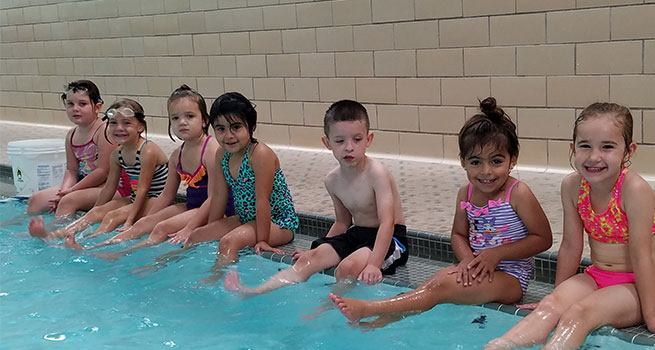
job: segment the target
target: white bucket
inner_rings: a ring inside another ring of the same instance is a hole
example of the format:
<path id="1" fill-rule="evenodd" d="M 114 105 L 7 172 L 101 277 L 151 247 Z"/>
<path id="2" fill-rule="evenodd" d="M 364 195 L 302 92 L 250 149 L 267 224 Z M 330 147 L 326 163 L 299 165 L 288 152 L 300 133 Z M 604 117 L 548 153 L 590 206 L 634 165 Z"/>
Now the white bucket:
<path id="1" fill-rule="evenodd" d="M 18 195 L 25 196 L 29 196 L 38 191 L 60 184 L 66 169 L 66 160 L 65 139 L 34 139 L 8 142 L 7 153 L 12 165 L 14 183 Z"/>

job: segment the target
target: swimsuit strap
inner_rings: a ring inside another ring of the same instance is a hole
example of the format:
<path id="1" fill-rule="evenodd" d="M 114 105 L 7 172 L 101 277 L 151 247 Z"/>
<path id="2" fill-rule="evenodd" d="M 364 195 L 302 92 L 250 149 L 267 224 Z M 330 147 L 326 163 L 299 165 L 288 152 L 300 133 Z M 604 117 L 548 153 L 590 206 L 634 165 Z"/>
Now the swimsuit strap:
<path id="1" fill-rule="evenodd" d="M 249 152 L 252 145 L 252 141 L 251 143 L 249 143 L 247 147 L 244 155 L 243 162 L 245 162 L 247 163 L 249 159 Z"/>
<path id="2" fill-rule="evenodd" d="M 118 148 L 118 155 L 119 163 L 123 168 L 125 165 L 125 164 L 124 160 L 122 156 L 122 151 L 123 147 L 121 144 Z"/>
<path id="3" fill-rule="evenodd" d="M 177 170 L 180 171 L 182 170 L 181 163 L 181 157 L 184 145 L 185 145 L 185 143 L 184 141 L 180 148 L 180 150 L 178 156 L 178 161 Z"/>
<path id="4" fill-rule="evenodd" d="M 471 183 L 469 183 L 468 190 L 468 194 L 467 201 L 470 202 L 472 194 L 473 187 Z"/>
<path id="5" fill-rule="evenodd" d="M 520 180 L 516 179 L 512 184 L 508 190 L 507 193 L 505 201 L 509 203 L 510 199 L 511 192 L 513 188 Z"/>
<path id="6" fill-rule="evenodd" d="M 629 169 L 625 166 L 622 170 L 613 190 L 614 191 L 613 196 L 616 200 L 617 206 L 621 207 L 620 206 L 621 200 L 622 184 L 624 180 L 624 178 Z"/>
<path id="7" fill-rule="evenodd" d="M 144 139 L 146 140 L 142 143 L 137 152 L 137 155 L 140 154 L 140 153 L 142 149 L 145 145 L 147 143 L 151 141 L 147 139 Z"/>
<path id="8" fill-rule="evenodd" d="M 84 147 L 90 144 L 91 143 L 95 144 L 95 141 L 94 143 L 93 139 L 99 130 L 100 127 L 96 127 L 96 128 L 91 137 L 90 140 L 85 143 L 81 145 L 75 145 L 73 142 L 73 137 L 75 133 L 78 128 L 78 126 L 76 126 L 73 130 L 70 137 L 70 143 L 72 147 Z"/>
<path id="9" fill-rule="evenodd" d="M 209 140 L 209 139 L 213 136 L 209 135 L 207 136 L 202 149 L 201 152 L 200 164 L 202 165 L 202 161 L 207 144 Z"/>

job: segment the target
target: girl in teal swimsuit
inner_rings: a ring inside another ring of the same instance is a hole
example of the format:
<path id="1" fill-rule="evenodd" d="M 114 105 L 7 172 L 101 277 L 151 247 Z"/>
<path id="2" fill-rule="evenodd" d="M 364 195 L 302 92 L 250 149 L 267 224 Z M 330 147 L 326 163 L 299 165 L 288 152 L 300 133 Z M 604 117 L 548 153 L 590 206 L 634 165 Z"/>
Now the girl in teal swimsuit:
<path id="1" fill-rule="evenodd" d="M 244 96 L 236 92 L 222 94 L 213 104 L 210 111 L 210 122 L 214 129 L 217 140 L 222 148 L 217 152 L 216 161 L 222 167 L 211 199 L 209 224 L 193 231 L 185 243 L 185 247 L 197 242 L 220 239 L 216 263 L 212 271 L 220 272 L 223 267 L 238 260 L 237 250 L 253 245 L 256 252 L 268 251 L 282 254 L 282 251 L 273 247 L 291 242 L 299 222 L 285 178 L 280 167 L 279 160 L 273 150 L 253 137 L 253 133 L 256 127 L 257 114 L 251 102 Z M 228 200 L 228 188 L 233 192 L 235 215 L 223 218 Z M 208 281 L 216 280 L 220 275 L 216 272 Z"/>

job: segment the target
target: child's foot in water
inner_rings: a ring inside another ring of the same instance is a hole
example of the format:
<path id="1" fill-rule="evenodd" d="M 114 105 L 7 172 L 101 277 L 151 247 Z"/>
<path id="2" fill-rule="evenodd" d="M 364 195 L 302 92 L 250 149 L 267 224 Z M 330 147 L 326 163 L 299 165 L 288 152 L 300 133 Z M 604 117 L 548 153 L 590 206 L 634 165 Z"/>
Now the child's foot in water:
<path id="1" fill-rule="evenodd" d="M 248 287 L 241 283 L 238 272 L 235 268 L 234 270 L 228 272 L 225 276 L 223 283 L 225 289 L 234 293 L 242 297 L 247 297 L 256 294 L 252 289 Z"/>
<path id="2" fill-rule="evenodd" d="M 349 321 L 354 322 L 358 322 L 364 317 L 361 311 L 363 302 L 359 300 L 354 299 L 344 298 L 335 294 L 331 293 L 329 295 L 330 299 L 339 310 Z"/>
<path id="3" fill-rule="evenodd" d="M 45 229 L 44 221 L 42 215 L 37 218 L 32 217 L 28 225 L 28 229 L 31 236 L 45 241 L 54 238 L 53 234 Z"/>
<path id="4" fill-rule="evenodd" d="M 69 232 L 66 234 L 65 241 L 65 246 L 69 248 L 76 249 L 83 249 L 83 248 L 80 244 L 75 241 L 75 236 L 74 232 Z"/>

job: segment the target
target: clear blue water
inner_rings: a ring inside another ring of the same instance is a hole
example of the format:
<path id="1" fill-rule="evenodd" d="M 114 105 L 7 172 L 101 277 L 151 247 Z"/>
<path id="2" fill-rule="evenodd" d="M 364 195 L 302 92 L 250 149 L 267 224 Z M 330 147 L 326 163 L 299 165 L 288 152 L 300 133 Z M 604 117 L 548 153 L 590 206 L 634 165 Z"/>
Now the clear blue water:
<path id="1" fill-rule="evenodd" d="M 17 225 L 0 227 L 0 349 L 163 349 L 167 348 L 198 349 L 479 349 L 489 340 L 500 335 L 518 321 L 519 317 L 475 306 L 440 305 L 430 311 L 389 325 L 381 329 L 369 330 L 349 325 L 337 310 L 331 308 L 310 320 L 305 319 L 322 305 L 334 282 L 333 276 L 316 275 L 306 283 L 278 290 L 266 295 L 248 299 L 241 299 L 225 291 L 220 284 L 198 285 L 198 281 L 208 275 L 206 271 L 213 264 L 216 243 L 202 245 L 179 261 L 145 277 L 129 273 L 132 268 L 153 262 L 153 258 L 172 249 L 168 244 L 139 251 L 116 262 L 108 262 L 89 255 L 59 247 L 60 242 L 45 244 L 26 235 L 26 221 Z M 286 265 L 273 262 L 252 254 L 244 254 L 237 266 L 246 284 L 259 283 Z M 393 296 L 408 289 L 384 285 L 354 287 L 346 296 L 371 299 Z M 587 349 L 645 349 L 608 336 L 589 337 L 586 345 Z M 0 221 L 25 211 L 25 205 L 18 202 L 0 203 Z M 486 324 L 471 323 L 482 316 L 486 316 Z M 112 252 L 119 247 L 103 249 Z"/>

